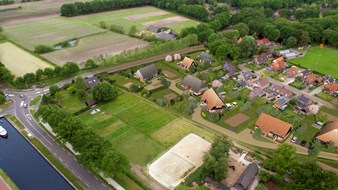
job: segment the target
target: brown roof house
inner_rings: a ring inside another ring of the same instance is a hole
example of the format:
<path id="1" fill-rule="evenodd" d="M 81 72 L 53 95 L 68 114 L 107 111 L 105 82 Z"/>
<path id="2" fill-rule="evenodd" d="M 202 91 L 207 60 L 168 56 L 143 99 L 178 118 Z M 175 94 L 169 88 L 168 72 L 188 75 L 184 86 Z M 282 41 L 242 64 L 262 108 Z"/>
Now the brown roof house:
<path id="1" fill-rule="evenodd" d="M 282 70 L 286 68 L 286 63 L 284 62 L 284 58 L 282 57 L 280 57 L 278 58 L 274 60 L 273 59 L 272 66 L 273 71 L 277 71 Z"/>
<path id="2" fill-rule="evenodd" d="M 198 96 L 199 95 L 201 95 L 204 91 L 208 90 L 208 87 L 204 82 L 197 78 L 192 76 L 193 75 L 189 75 L 185 77 L 184 77 L 181 84 L 182 88 L 187 89 L 185 90 L 190 90 L 190 92 Z"/>
<path id="3" fill-rule="evenodd" d="M 295 66 L 292 66 L 292 67 L 288 69 L 285 71 L 285 75 L 290 78 L 293 78 L 297 76 L 298 75 L 298 71 Z"/>
<path id="4" fill-rule="evenodd" d="M 252 83 L 251 84 L 252 87 L 254 88 L 258 87 L 259 88 L 265 89 L 269 87 L 270 83 L 269 79 L 266 77 L 262 77 L 264 78 L 261 78 L 256 81 Z"/>
<path id="5" fill-rule="evenodd" d="M 271 88 L 270 89 L 277 95 L 284 96 L 290 98 L 293 96 L 293 92 L 292 91 L 287 89 L 283 86 L 277 85 L 279 84 L 273 84 Z"/>
<path id="6" fill-rule="evenodd" d="M 150 80 L 157 76 L 158 75 L 158 71 L 155 65 L 154 64 L 150 64 L 152 65 L 149 65 L 140 69 L 135 72 L 134 77 L 138 79 L 142 82 L 145 82 L 146 80 Z"/>
<path id="7" fill-rule="evenodd" d="M 264 46 L 268 47 L 272 45 L 270 44 L 272 44 L 270 40 L 266 38 L 261 39 L 257 40 L 256 39 L 256 43 L 257 47 L 261 47 Z"/>
<path id="8" fill-rule="evenodd" d="M 264 113 L 262 113 L 259 117 L 255 125 L 257 127 L 261 129 L 264 135 L 265 135 L 273 139 L 279 141 L 277 142 L 282 142 L 292 130 L 292 125 L 288 123 L 271 116 Z"/>
<path id="9" fill-rule="evenodd" d="M 325 84 L 324 86 L 324 90 L 328 92 L 329 94 L 334 96 L 338 96 L 338 84 L 336 83 L 332 84 Z"/>
<path id="10" fill-rule="evenodd" d="M 222 110 L 224 107 L 225 106 L 223 102 L 217 94 L 212 88 L 211 88 L 206 91 L 205 91 L 201 97 L 203 102 L 202 101 L 202 105 L 205 105 L 209 112 L 222 112 Z"/>
<path id="11" fill-rule="evenodd" d="M 197 65 L 194 60 L 187 57 L 185 57 L 182 62 L 178 63 L 179 65 L 186 69 L 190 69 L 193 65 L 194 66 L 196 67 Z"/>
<path id="12" fill-rule="evenodd" d="M 264 53 L 261 54 L 255 58 L 254 62 L 256 65 L 260 65 L 264 63 L 267 63 L 269 60 L 268 54 Z"/>
<path id="13" fill-rule="evenodd" d="M 329 143 L 330 141 L 334 143 L 335 147 L 338 148 L 338 121 L 334 121 L 325 125 L 316 137 L 316 139 L 317 139 L 325 143 Z"/>
<path id="14" fill-rule="evenodd" d="M 318 77 L 314 74 L 312 73 L 310 73 L 306 75 L 303 79 L 303 83 L 306 85 L 311 87 L 312 86 L 316 86 L 320 83 L 321 83 L 323 79 L 322 77 Z"/>

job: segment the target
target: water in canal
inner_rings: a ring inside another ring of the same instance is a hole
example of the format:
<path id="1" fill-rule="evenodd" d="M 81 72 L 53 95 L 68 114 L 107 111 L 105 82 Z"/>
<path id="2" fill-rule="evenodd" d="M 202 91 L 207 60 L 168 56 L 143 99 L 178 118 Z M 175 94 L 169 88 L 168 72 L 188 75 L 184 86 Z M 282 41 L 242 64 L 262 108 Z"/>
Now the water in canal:
<path id="1" fill-rule="evenodd" d="M 8 134 L 8 138 L 4 139 L 5 138 L 0 137 L 0 166 L 8 175 L 21 190 L 73 190 L 73 187 L 50 165 L 21 135 L 5 118 L 1 118 L 2 122 L 1 125 L 7 130 Z"/>

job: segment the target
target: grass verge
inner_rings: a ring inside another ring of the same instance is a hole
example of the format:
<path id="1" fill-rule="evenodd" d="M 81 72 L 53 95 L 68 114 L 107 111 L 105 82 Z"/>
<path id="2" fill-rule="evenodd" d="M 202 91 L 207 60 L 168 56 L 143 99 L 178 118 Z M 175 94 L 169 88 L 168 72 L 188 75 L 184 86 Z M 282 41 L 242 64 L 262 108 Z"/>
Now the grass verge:
<path id="1" fill-rule="evenodd" d="M 19 190 L 19 189 L 16 185 L 6 173 L 0 168 L 0 176 L 7 184 L 12 190 Z"/>

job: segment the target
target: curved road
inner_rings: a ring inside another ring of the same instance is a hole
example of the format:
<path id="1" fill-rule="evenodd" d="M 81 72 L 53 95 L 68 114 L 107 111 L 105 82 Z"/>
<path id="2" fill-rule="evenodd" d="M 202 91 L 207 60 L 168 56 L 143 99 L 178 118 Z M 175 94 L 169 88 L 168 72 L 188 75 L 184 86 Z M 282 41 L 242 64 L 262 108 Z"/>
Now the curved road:
<path id="1" fill-rule="evenodd" d="M 38 96 L 48 93 L 50 87 L 46 87 L 41 89 L 30 89 L 23 91 L 8 90 L 4 90 L 5 93 L 8 94 L 8 98 L 13 101 L 13 106 L 1 112 L 0 114 L 11 114 L 15 115 L 18 119 L 26 128 L 32 134 L 45 145 L 64 166 L 70 170 L 75 177 L 84 184 L 86 189 L 99 190 L 105 190 L 110 189 L 103 184 L 91 173 L 76 161 L 75 157 L 57 143 L 54 140 L 46 131 L 44 131 L 31 115 L 29 109 L 23 107 L 24 102 L 28 104 L 32 99 Z M 83 77 L 92 75 L 104 72 L 113 72 L 157 61 L 164 59 L 166 55 L 170 54 L 181 53 L 186 53 L 194 51 L 202 50 L 205 48 L 202 46 L 194 46 L 158 55 L 130 62 L 123 64 L 112 66 L 94 71 L 86 73 L 82 75 Z M 57 86 L 61 87 L 71 82 L 75 77 L 71 77 L 56 84 Z M 26 99 L 25 101 L 19 96 L 23 94 Z"/>

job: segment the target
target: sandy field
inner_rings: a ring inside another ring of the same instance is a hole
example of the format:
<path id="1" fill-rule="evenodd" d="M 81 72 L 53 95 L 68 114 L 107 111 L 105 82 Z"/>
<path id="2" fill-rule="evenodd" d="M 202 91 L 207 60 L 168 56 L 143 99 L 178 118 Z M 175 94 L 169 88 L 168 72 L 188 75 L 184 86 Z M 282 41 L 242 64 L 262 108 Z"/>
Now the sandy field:
<path id="1" fill-rule="evenodd" d="M 44 61 L 19 48 L 12 44 L 12 43 L 7 42 L 5 43 L 0 44 L 0 62 L 2 62 L 12 73 L 16 77 L 22 76 L 27 73 L 34 72 L 39 69 L 43 69 L 47 67 L 52 67 L 51 65 Z"/>
<path id="2" fill-rule="evenodd" d="M 163 70 L 162 72 L 165 76 L 169 78 L 173 78 L 176 77 L 176 74 L 173 73 L 167 70 Z"/>
<path id="3" fill-rule="evenodd" d="M 230 119 L 225 120 L 226 123 L 233 127 L 237 127 L 239 125 L 243 123 L 249 119 L 249 117 L 241 113 L 239 113 L 235 115 L 234 116 L 229 118 Z"/>
<path id="4" fill-rule="evenodd" d="M 154 21 L 151 21 L 143 23 L 142 24 L 146 26 L 151 26 L 151 25 L 156 27 L 160 27 L 174 24 L 181 22 L 188 21 L 190 20 L 187 18 L 186 18 L 179 16 L 175 16 L 173 17 L 167 18 Z"/>
<path id="5" fill-rule="evenodd" d="M 155 161 L 148 167 L 149 173 L 151 176 L 164 186 L 169 189 L 173 189 L 187 176 L 195 169 L 203 164 L 203 157 L 205 153 L 210 149 L 211 143 L 198 136 L 194 134 L 189 134 L 180 141 L 168 151 L 163 155 Z"/>

